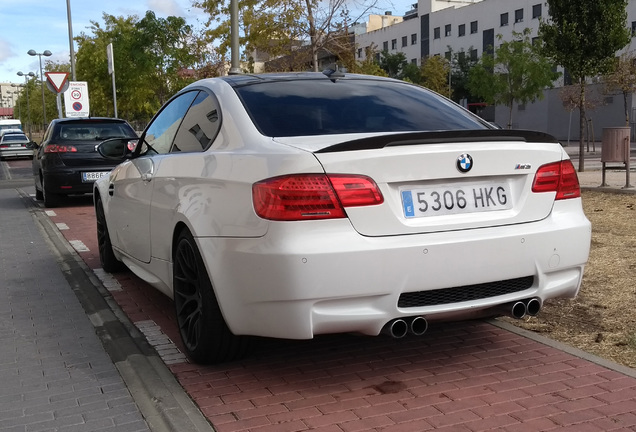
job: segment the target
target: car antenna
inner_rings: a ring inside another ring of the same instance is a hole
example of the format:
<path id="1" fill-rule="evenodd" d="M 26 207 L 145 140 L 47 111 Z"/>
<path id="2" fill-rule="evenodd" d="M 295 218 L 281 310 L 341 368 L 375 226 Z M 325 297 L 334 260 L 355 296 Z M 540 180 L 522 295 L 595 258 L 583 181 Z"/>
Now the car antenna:
<path id="1" fill-rule="evenodd" d="M 323 74 L 330 78 L 331 82 L 336 82 L 337 79 L 346 77 L 345 76 L 345 70 L 338 68 L 337 64 L 333 66 L 336 68 L 334 69 L 330 68 L 323 70 Z"/>

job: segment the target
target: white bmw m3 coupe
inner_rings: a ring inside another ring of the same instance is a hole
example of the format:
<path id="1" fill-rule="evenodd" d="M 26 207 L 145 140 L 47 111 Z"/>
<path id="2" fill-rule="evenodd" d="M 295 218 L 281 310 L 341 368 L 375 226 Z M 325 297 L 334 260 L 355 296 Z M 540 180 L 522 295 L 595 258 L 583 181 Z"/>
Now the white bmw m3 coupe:
<path id="1" fill-rule="evenodd" d="M 139 138 L 105 140 L 98 148 L 103 156 L 124 161 L 94 185 L 100 258 L 105 271 L 114 272 L 126 267 L 174 300 L 177 320 L 186 351 L 193 361 L 204 363 L 229 361 L 245 354 L 250 336 L 305 339 L 321 334 L 351 332 L 369 335 L 388 334 L 394 337 L 423 334 L 429 322 L 467 319 L 507 314 L 517 317 L 538 313 L 546 299 L 577 296 L 590 249 L 591 225 L 583 213 L 576 171 L 559 142 L 544 132 L 498 129 L 454 103 L 422 87 L 391 79 L 334 72 L 227 76 L 199 81 L 183 89 L 161 108 Z"/>

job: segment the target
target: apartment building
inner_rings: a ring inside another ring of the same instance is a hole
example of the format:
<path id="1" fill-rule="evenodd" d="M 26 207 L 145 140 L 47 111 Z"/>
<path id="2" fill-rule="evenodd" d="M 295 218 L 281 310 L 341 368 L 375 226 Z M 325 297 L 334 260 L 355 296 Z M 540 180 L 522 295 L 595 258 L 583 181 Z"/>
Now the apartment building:
<path id="1" fill-rule="evenodd" d="M 450 57 L 452 52 L 461 52 L 476 59 L 498 44 L 498 34 L 505 40 L 512 40 L 513 33 L 531 29 L 530 37 L 537 37 L 540 20 L 549 18 L 547 3 L 541 0 L 419 0 L 403 17 L 402 21 L 363 33 L 356 34 L 356 58 L 361 61 L 365 59 L 366 48 L 372 46 L 377 51 L 385 50 L 391 53 L 403 52 L 409 62 L 420 65 L 422 58 L 435 55 Z M 572 113 L 565 110 L 559 96 L 559 87 L 563 85 L 563 77 L 555 83 L 557 88 L 545 91 L 545 99 L 526 106 L 515 106 L 513 127 L 547 131 L 562 140 L 569 139 L 578 140 L 578 111 Z M 622 95 L 598 95 L 603 104 L 589 113 L 595 137 L 600 140 L 603 127 L 623 126 L 624 120 Z M 636 0 L 629 0 L 627 25 L 636 33 Z M 494 120 L 507 118 L 507 107 L 497 107 Z M 636 118 L 636 98 L 629 98 L 633 113 L 632 118 Z M 636 50 L 636 44 L 633 38 L 632 43 L 624 51 Z M 603 91 L 600 85 L 592 86 L 597 93 Z"/>

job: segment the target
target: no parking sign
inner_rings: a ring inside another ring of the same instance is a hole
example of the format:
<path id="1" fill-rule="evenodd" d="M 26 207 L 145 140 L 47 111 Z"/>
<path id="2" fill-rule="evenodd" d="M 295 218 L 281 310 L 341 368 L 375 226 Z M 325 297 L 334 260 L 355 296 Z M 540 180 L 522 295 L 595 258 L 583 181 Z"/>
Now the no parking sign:
<path id="1" fill-rule="evenodd" d="M 90 112 L 87 82 L 70 82 L 68 88 L 64 93 L 65 112 L 67 117 L 88 117 Z"/>

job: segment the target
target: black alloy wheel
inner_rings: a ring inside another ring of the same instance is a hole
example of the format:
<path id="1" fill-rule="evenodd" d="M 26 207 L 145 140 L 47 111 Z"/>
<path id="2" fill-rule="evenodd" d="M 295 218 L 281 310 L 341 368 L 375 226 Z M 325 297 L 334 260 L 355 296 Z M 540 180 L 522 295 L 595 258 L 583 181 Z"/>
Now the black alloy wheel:
<path id="1" fill-rule="evenodd" d="M 224 320 L 201 256 L 194 239 L 188 230 L 183 230 L 179 236 L 174 250 L 173 277 L 174 300 L 179 331 L 188 356 L 195 362 L 205 364 L 219 363 L 234 360 L 244 356 L 248 348 L 249 338 L 245 336 L 236 336 L 232 334 Z"/>
<path id="2" fill-rule="evenodd" d="M 126 266 L 115 257 L 113 250 L 105 217 L 102 200 L 98 197 L 96 201 L 96 209 L 95 207 L 96 216 L 97 238 L 100 261 L 103 271 L 110 273 L 118 273 L 126 270 Z"/>

